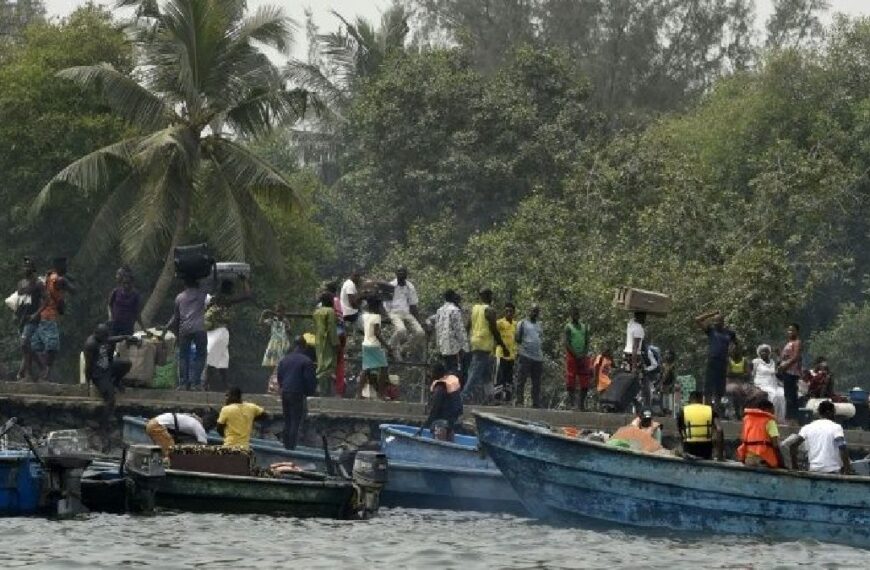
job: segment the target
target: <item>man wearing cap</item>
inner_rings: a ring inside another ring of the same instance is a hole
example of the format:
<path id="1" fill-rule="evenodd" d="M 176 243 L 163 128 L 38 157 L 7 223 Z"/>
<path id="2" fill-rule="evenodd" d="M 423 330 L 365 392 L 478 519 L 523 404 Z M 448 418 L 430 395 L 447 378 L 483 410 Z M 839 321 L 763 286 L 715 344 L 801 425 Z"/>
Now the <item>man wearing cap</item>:
<path id="1" fill-rule="evenodd" d="M 645 432 L 655 439 L 659 443 L 661 443 L 662 437 L 662 432 L 661 423 L 654 421 L 652 411 L 648 409 L 643 409 L 631 423 L 630 425 Z"/>

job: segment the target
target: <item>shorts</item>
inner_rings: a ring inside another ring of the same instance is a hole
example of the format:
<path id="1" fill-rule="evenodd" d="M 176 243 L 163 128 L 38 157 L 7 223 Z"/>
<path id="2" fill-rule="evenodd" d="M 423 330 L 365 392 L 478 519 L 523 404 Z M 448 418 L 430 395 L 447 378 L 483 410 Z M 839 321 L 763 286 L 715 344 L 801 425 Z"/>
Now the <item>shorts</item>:
<path id="1" fill-rule="evenodd" d="M 592 359 L 587 357 L 577 358 L 570 352 L 566 352 L 566 389 L 572 390 L 578 387 L 584 390 L 588 389 L 591 383 L 593 370 L 592 369 Z"/>
<path id="2" fill-rule="evenodd" d="M 31 337 L 31 347 L 32 351 L 41 353 L 44 352 L 58 352 L 60 347 L 59 329 L 57 321 L 53 320 L 43 320 L 40 321 Z"/>
<path id="3" fill-rule="evenodd" d="M 713 456 L 713 445 L 712 441 L 704 441 L 702 442 L 683 442 L 682 446 L 683 452 L 702 459 L 712 460 Z"/>
<path id="4" fill-rule="evenodd" d="M 19 346 L 23 349 L 31 347 L 33 335 L 34 335 L 39 324 L 31 322 L 26 322 L 21 328 L 20 332 L 19 341 Z"/>

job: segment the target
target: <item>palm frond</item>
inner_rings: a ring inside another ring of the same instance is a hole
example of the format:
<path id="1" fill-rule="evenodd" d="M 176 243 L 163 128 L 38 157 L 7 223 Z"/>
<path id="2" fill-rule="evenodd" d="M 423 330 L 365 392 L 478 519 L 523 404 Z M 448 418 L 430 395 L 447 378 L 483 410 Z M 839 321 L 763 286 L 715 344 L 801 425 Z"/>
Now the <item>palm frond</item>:
<path id="1" fill-rule="evenodd" d="M 290 209 L 301 206 L 301 200 L 289 179 L 267 162 L 237 143 L 221 137 L 210 137 L 208 145 L 209 153 L 220 166 L 222 175 L 233 190 L 249 193 L 255 192 L 269 203 L 278 207 Z"/>
<path id="2" fill-rule="evenodd" d="M 83 86 L 95 86 L 115 113 L 129 121 L 134 125 L 145 130 L 150 130 L 167 126 L 176 115 L 160 98 L 143 87 L 131 78 L 117 71 L 110 64 L 104 63 L 99 65 L 71 67 L 58 72 L 58 76 L 75 82 Z"/>
<path id="3" fill-rule="evenodd" d="M 321 105 L 332 110 L 337 114 L 349 103 L 349 97 L 345 90 L 331 81 L 317 65 L 308 63 L 298 60 L 291 60 L 286 65 L 283 71 L 284 78 L 291 84 L 305 91 L 313 105 Z"/>
<path id="4" fill-rule="evenodd" d="M 209 244 L 213 246 L 219 254 L 233 260 L 246 261 L 248 240 L 245 220 L 226 178 L 222 175 L 220 165 L 212 158 L 205 170 L 205 175 L 202 179 L 198 202 L 202 213 L 203 225 L 209 239 Z"/>
<path id="5" fill-rule="evenodd" d="M 120 241 L 122 257 L 127 261 L 148 260 L 157 258 L 164 252 L 163 247 L 169 243 L 183 193 L 191 192 L 191 180 L 179 175 L 177 158 L 174 153 L 168 156 L 163 169 L 153 169 L 141 177 L 139 197 L 122 219 Z"/>
<path id="6" fill-rule="evenodd" d="M 260 43 L 284 53 L 289 53 L 293 45 L 293 37 L 296 25 L 294 21 L 285 15 L 284 11 L 278 6 L 260 6 L 252 16 L 244 19 L 238 29 L 232 36 L 233 42 L 248 42 L 252 40 Z"/>
<path id="7" fill-rule="evenodd" d="M 134 202 L 138 188 L 138 184 L 134 175 L 129 175 L 123 179 L 119 185 L 110 192 L 98 211 L 74 259 L 74 266 L 92 266 L 105 256 L 118 241 L 122 220 Z"/>

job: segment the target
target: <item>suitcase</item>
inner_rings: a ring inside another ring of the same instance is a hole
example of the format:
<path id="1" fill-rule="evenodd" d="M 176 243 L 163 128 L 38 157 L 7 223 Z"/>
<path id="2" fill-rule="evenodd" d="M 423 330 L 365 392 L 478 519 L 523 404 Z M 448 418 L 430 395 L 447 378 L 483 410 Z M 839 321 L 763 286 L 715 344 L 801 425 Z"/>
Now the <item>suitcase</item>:
<path id="1" fill-rule="evenodd" d="M 666 315 L 672 311 L 672 301 L 670 297 L 662 293 L 627 287 L 618 287 L 616 291 L 613 303 L 615 307 L 628 311 L 637 312 L 642 312 L 655 315 Z"/>
<path id="2" fill-rule="evenodd" d="M 206 244 L 195 244 L 197 245 L 181 246 L 176 247 L 174 251 L 174 260 L 176 276 L 180 278 L 203 279 L 213 275 L 214 265 L 215 265 L 214 258 L 210 255 Z"/>
<path id="3" fill-rule="evenodd" d="M 600 397 L 600 405 L 605 411 L 612 412 L 625 412 L 630 410 L 631 404 L 639 390 L 639 383 L 634 374 L 626 371 L 620 371 L 615 373 L 612 377 L 610 386 L 604 391 Z"/>

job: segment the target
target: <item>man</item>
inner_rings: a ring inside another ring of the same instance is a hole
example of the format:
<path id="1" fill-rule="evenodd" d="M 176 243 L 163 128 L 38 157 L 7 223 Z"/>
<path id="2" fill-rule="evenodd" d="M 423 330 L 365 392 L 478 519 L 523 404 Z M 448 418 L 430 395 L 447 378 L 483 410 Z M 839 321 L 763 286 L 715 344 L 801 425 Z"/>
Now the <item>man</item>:
<path id="1" fill-rule="evenodd" d="M 513 303 L 507 301 L 504 308 L 504 316 L 496 322 L 500 336 L 508 347 L 507 357 L 501 347 L 496 347 L 497 368 L 495 398 L 508 403 L 513 400 L 514 369 L 517 347 L 515 338 L 517 325 L 514 319 L 515 313 L 515 307 Z"/>
<path id="2" fill-rule="evenodd" d="M 459 378 L 454 374 L 450 373 L 442 363 L 436 363 L 432 366 L 430 377 L 432 381 L 430 388 L 429 414 L 420 431 L 435 424 L 442 424 L 445 428 L 445 439 L 452 442 L 455 427 L 459 422 L 463 412 L 463 406 Z"/>
<path id="3" fill-rule="evenodd" d="M 133 335 L 137 322 L 143 331 L 144 327 L 140 320 L 140 315 L 142 307 L 141 294 L 134 287 L 134 279 L 132 271 L 128 266 L 122 266 L 116 273 L 116 281 L 118 285 L 109 295 L 107 306 L 112 335 Z"/>
<path id="4" fill-rule="evenodd" d="M 33 360 L 32 338 L 38 326 L 38 320 L 33 320 L 42 304 L 42 299 L 44 292 L 44 288 L 37 275 L 34 263 L 29 257 L 25 257 L 23 261 L 24 274 L 17 287 L 18 303 L 15 309 L 15 317 L 19 330 L 19 346 L 22 356 L 22 360 L 16 378 L 21 381 L 30 381 L 32 377 Z M 36 362 L 39 365 L 38 358 Z"/>
<path id="5" fill-rule="evenodd" d="M 704 388 L 704 394 L 708 402 L 718 407 L 722 398 L 725 395 L 729 348 L 733 342 L 739 353 L 739 345 L 735 332 L 725 327 L 724 317 L 720 311 L 716 310 L 698 316 L 695 320 L 698 325 L 705 333 L 708 339 L 708 354 Z"/>
<path id="6" fill-rule="evenodd" d="M 835 407 L 833 403 L 827 400 L 820 403 L 817 411 L 820 418 L 802 427 L 797 436 L 789 444 L 791 464 L 794 468 L 797 464 L 797 452 L 801 443 L 806 442 L 806 446 L 810 472 L 852 474 L 851 465 L 844 433 L 842 426 L 834 421 L 835 413 Z"/>
<path id="7" fill-rule="evenodd" d="M 99 324 L 91 335 L 86 340 L 83 351 L 85 363 L 85 376 L 98 391 L 104 403 L 103 412 L 100 423 L 101 431 L 104 441 L 104 450 L 108 450 L 111 430 L 111 424 L 114 414 L 116 389 L 122 389 L 122 378 L 130 371 L 131 363 L 127 361 L 115 360 L 114 356 L 116 345 L 121 342 L 136 342 L 135 338 L 129 335 L 119 336 L 110 336 L 110 327 L 106 324 Z"/>
<path id="8" fill-rule="evenodd" d="M 31 322 L 38 323 L 31 339 L 31 349 L 36 355 L 42 368 L 41 381 L 51 381 L 51 371 L 60 347 L 59 327 L 58 322 L 60 316 L 64 313 L 66 292 L 74 293 L 75 289 L 70 280 L 66 277 L 67 263 L 65 258 L 58 258 L 54 260 L 53 267 L 46 276 L 42 303 L 37 313 L 31 317 Z"/>
<path id="9" fill-rule="evenodd" d="M 459 377 L 464 353 L 468 348 L 468 336 L 460 306 L 461 298 L 453 289 L 447 289 L 444 294 L 444 303 L 439 307 L 434 315 L 428 319 L 429 326 L 434 327 L 436 345 L 446 370 Z"/>
<path id="10" fill-rule="evenodd" d="M 362 281 L 361 271 L 355 269 L 348 279 L 344 281 L 340 290 L 340 299 L 341 309 L 344 321 L 348 329 L 359 319 L 360 315 L 361 298 L 357 291 Z"/>
<path id="11" fill-rule="evenodd" d="M 591 378 L 591 364 L 588 357 L 589 327 L 580 321 L 579 309 L 575 306 L 571 308 L 570 319 L 565 328 L 566 366 L 566 389 L 569 407 L 573 408 L 576 404 L 580 410 L 585 410 L 585 404 Z M 579 390 L 579 402 L 575 402 L 578 388 Z"/>
<path id="12" fill-rule="evenodd" d="M 296 449 L 298 433 L 305 416 L 306 398 L 315 394 L 318 383 L 314 363 L 306 354 L 306 341 L 301 337 L 296 337 L 294 350 L 283 357 L 278 366 L 277 377 L 281 392 L 281 397 L 284 420 L 283 445 L 287 449 Z M 331 306 L 327 307 L 332 310 Z"/>
<path id="13" fill-rule="evenodd" d="M 626 332 L 626 343 L 624 349 L 624 358 L 630 371 L 639 371 L 642 359 L 641 352 L 642 345 L 645 335 L 644 325 L 646 320 L 646 313 L 642 312 L 635 312 L 628 322 Z"/>
<path id="14" fill-rule="evenodd" d="M 176 335 L 178 346 L 178 390 L 200 389 L 201 378 L 207 355 L 207 336 L 205 322 L 207 295 L 199 286 L 198 280 L 191 278 L 184 278 L 185 289 L 176 296 L 173 314 L 170 320 L 164 328 L 164 336 L 166 330 L 172 330 Z M 195 354 L 191 355 L 191 348 L 195 349 Z"/>
<path id="15" fill-rule="evenodd" d="M 418 309 L 418 297 L 415 287 L 408 279 L 408 270 L 404 267 L 399 267 L 396 272 L 396 278 L 389 283 L 393 286 L 393 295 L 389 307 L 389 315 L 393 328 L 393 334 L 389 340 L 389 344 L 396 360 L 403 360 L 403 354 L 409 346 L 417 347 L 424 337 L 425 333 L 420 323 L 420 317 Z M 407 328 L 411 329 L 410 335 Z"/>
<path id="16" fill-rule="evenodd" d="M 723 432 L 717 415 L 711 406 L 703 404 L 703 394 L 698 391 L 692 391 L 689 396 L 688 405 L 681 409 L 677 418 L 678 428 L 683 442 L 682 446 L 685 454 L 704 459 L 712 459 L 715 450 L 717 459 L 721 460 L 723 451 Z"/>
<path id="17" fill-rule="evenodd" d="M 333 395 L 340 342 L 338 334 L 338 323 L 333 303 L 333 295 L 327 291 L 321 294 L 318 306 L 312 314 L 315 338 L 316 366 L 316 372 L 318 392 L 321 397 L 327 397 Z"/>
<path id="18" fill-rule="evenodd" d="M 748 466 L 757 467 L 779 468 L 785 466 L 780 449 L 780 437 L 774 413 L 774 405 L 766 398 L 756 404 L 756 408 L 744 408 L 743 413 L 741 443 L 737 450 L 737 459 Z"/>
<path id="19" fill-rule="evenodd" d="M 207 430 L 199 416 L 187 413 L 171 413 L 167 412 L 150 419 L 146 424 L 145 431 L 155 445 L 161 447 L 165 459 L 169 458 L 171 448 L 179 441 L 189 438 L 200 444 L 207 444 Z"/>
<path id="20" fill-rule="evenodd" d="M 533 305 L 527 318 L 519 322 L 515 336 L 518 348 L 518 366 L 516 403 L 520 406 L 524 404 L 525 396 L 525 387 L 527 379 L 531 378 L 531 393 L 532 405 L 535 409 L 541 407 L 540 391 L 543 372 L 543 333 L 542 326 L 539 320 L 540 314 L 539 306 Z"/>
<path id="21" fill-rule="evenodd" d="M 462 392 L 462 398 L 467 401 L 482 402 L 483 398 L 480 392 L 484 391 L 485 384 L 490 381 L 492 362 L 492 353 L 496 346 L 500 346 L 504 354 L 510 356 L 510 351 L 498 331 L 495 311 L 491 306 L 493 299 L 493 294 L 491 290 L 486 289 L 479 291 L 479 301 L 472 308 L 470 321 L 468 327 L 470 339 L 471 357 L 467 381 Z"/>
<path id="22" fill-rule="evenodd" d="M 631 423 L 616 430 L 608 441 L 608 445 L 628 448 L 649 453 L 656 453 L 662 449 L 661 440 L 661 425 L 652 420 L 652 412 L 644 409 Z"/>
<path id="23" fill-rule="evenodd" d="M 224 438 L 224 446 L 245 449 L 249 448 L 254 421 L 266 419 L 267 415 L 262 407 L 254 403 L 242 401 L 242 391 L 237 387 L 231 387 L 226 394 L 225 405 L 221 410 L 217 422 L 217 430 Z"/>
<path id="24" fill-rule="evenodd" d="M 633 427 L 645 432 L 656 440 L 660 445 L 662 440 L 662 425 L 658 422 L 654 421 L 652 411 L 648 409 L 643 409 L 638 415 L 630 424 Z"/>
<path id="25" fill-rule="evenodd" d="M 786 417 L 791 420 L 796 420 L 799 406 L 798 401 L 798 382 L 802 374 L 802 343 L 800 339 L 800 326 L 796 323 L 791 323 L 787 329 L 787 341 L 781 352 L 781 360 L 777 368 L 778 377 L 782 382 L 786 406 Z"/>

